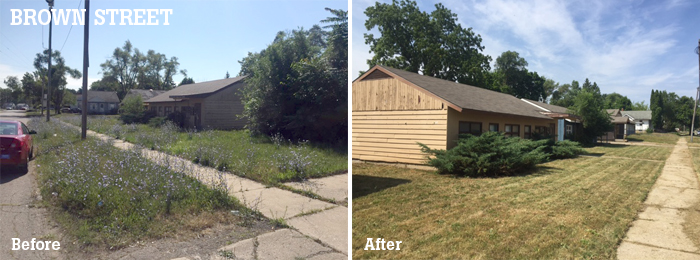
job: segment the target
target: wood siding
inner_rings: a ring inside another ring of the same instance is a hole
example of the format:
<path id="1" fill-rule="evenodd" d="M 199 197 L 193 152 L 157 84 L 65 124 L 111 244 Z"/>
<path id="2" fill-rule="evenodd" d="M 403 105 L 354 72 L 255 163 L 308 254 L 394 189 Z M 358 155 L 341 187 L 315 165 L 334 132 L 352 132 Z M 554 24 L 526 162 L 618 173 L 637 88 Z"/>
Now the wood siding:
<path id="1" fill-rule="evenodd" d="M 237 117 L 243 113 L 243 105 L 239 96 L 239 89 L 246 83 L 240 82 L 224 89 L 205 98 L 202 104 L 202 128 L 225 129 L 242 129 L 248 121 Z"/>
<path id="2" fill-rule="evenodd" d="M 385 79 L 368 80 L 364 79 L 352 84 L 352 107 L 353 111 L 390 111 L 413 110 L 441 110 L 447 107 L 441 100 L 396 79 L 392 78 L 383 78 Z"/>
<path id="3" fill-rule="evenodd" d="M 425 164 L 425 155 L 421 152 L 417 142 L 425 144 L 434 149 L 445 149 L 447 134 L 447 110 L 420 110 L 416 111 L 352 111 L 352 157 L 359 160 L 417 164 Z"/>

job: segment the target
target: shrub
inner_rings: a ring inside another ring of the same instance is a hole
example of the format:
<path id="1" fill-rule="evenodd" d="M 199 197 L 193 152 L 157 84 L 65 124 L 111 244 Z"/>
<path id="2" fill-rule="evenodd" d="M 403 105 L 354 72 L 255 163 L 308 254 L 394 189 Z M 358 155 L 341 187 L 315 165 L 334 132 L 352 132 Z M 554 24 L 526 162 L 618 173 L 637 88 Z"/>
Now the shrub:
<path id="1" fill-rule="evenodd" d="M 177 126 L 180 128 L 183 128 L 184 126 L 185 119 L 185 115 L 183 112 L 179 111 L 175 111 L 167 115 L 167 120 L 171 121 L 172 122 Z"/>
<path id="2" fill-rule="evenodd" d="M 157 128 L 163 125 L 164 125 L 167 120 L 167 118 L 165 117 L 153 117 L 155 118 L 151 118 L 148 122 L 148 125 L 152 127 Z"/>
<path id="3" fill-rule="evenodd" d="M 571 141 L 565 140 L 556 142 L 552 145 L 548 144 L 551 150 L 546 152 L 551 153 L 550 158 L 551 160 L 560 159 L 573 158 L 585 152 L 581 147 L 579 143 Z"/>
<path id="4" fill-rule="evenodd" d="M 549 155 L 545 152 L 547 140 L 535 141 L 517 138 L 507 138 L 502 133 L 494 132 L 488 132 L 478 136 L 465 135 L 460 137 L 457 146 L 449 150 L 434 150 L 423 144 L 419 143 L 423 152 L 434 157 L 428 159 L 428 164 L 437 168 L 440 173 L 445 173 L 475 177 L 484 176 L 513 175 L 532 168 L 537 164 L 547 162 Z"/>
<path id="5" fill-rule="evenodd" d="M 646 132 L 650 134 L 654 132 L 653 128 L 649 127 L 650 128 L 647 128 Z"/>
<path id="6" fill-rule="evenodd" d="M 145 108 L 143 104 L 143 101 L 140 95 L 133 95 L 125 98 L 119 110 L 120 119 L 126 124 L 141 122 L 145 114 Z"/>
<path id="7" fill-rule="evenodd" d="M 512 175 L 532 168 L 537 164 L 546 162 L 550 160 L 572 158 L 585 152 L 578 142 L 568 141 L 555 141 L 551 138 L 538 140 L 531 140 L 505 137 L 502 133 L 488 132 L 480 136 L 462 135 L 457 146 L 449 150 L 434 150 L 419 142 L 423 152 L 435 157 L 428 159 L 428 164 L 437 168 L 439 172 L 473 177 L 482 176 Z"/>

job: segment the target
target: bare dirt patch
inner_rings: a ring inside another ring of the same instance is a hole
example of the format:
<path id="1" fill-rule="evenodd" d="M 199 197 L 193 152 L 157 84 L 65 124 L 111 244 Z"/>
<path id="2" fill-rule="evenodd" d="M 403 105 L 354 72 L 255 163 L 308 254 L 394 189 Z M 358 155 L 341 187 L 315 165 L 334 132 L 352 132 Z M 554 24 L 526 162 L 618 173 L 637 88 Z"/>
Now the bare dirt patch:
<path id="1" fill-rule="evenodd" d="M 75 243 L 67 244 L 63 250 L 63 254 L 69 259 L 170 259 L 182 257 L 199 257 L 199 259 L 210 259 L 218 254 L 218 249 L 224 246 L 232 244 L 242 240 L 252 238 L 261 234 L 274 231 L 275 229 L 268 220 L 248 220 L 243 226 L 242 223 L 224 224 L 216 224 L 204 230 L 195 232 L 189 230 L 185 230 L 169 237 L 157 240 L 147 241 L 140 241 L 125 248 L 117 250 L 111 250 L 104 248 L 81 248 L 79 244 Z M 198 222 L 207 221 L 200 217 L 196 217 L 188 221 Z"/>

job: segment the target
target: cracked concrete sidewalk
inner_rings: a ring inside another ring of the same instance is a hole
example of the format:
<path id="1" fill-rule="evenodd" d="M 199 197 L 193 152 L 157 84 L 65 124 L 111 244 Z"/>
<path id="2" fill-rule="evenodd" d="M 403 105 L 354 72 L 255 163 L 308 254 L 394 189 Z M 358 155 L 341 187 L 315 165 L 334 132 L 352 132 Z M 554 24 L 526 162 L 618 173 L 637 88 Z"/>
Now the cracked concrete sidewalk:
<path id="1" fill-rule="evenodd" d="M 290 232 L 273 232 L 253 238 L 265 241 L 271 237 L 277 241 L 289 241 L 290 245 L 278 243 L 277 247 L 261 247 L 263 251 L 271 249 L 270 253 L 257 251 L 258 259 L 281 259 L 281 255 L 293 260 L 297 257 L 319 259 L 348 259 L 348 207 L 311 198 L 285 190 L 273 187 L 268 187 L 263 184 L 214 169 L 196 164 L 188 160 L 161 152 L 142 148 L 130 143 L 88 130 L 88 134 L 104 141 L 112 143 L 115 147 L 125 150 L 140 150 L 142 155 L 155 163 L 169 168 L 175 171 L 183 172 L 199 180 L 206 185 L 216 185 L 225 184 L 230 195 L 237 198 L 247 207 L 258 211 L 266 217 L 272 219 L 282 219 L 295 230 L 285 229 Z M 338 175 L 321 178 L 317 181 L 324 185 L 316 185 L 318 194 L 324 198 L 336 200 L 344 193 L 347 201 L 347 173 Z M 302 247 L 316 250 L 314 254 L 307 251 L 294 251 L 289 248 Z M 199 256 L 186 256 L 181 259 L 197 259 Z M 231 246 L 250 242 L 245 240 Z M 323 253 L 331 249 L 335 253 Z M 230 245 L 219 249 L 225 251 Z M 341 191 L 329 191 L 341 188 Z M 303 235 L 305 239 L 298 237 Z"/>
<path id="2" fill-rule="evenodd" d="M 633 223 L 617 251 L 617 258 L 622 260 L 627 259 L 700 259 L 700 249 L 689 238 L 684 232 L 683 225 L 688 210 L 700 200 L 700 191 L 697 178 L 691 160 L 691 156 L 685 139 L 681 138 L 674 147 L 673 151 L 666 161 L 661 173 L 644 203 L 645 208 Z"/>

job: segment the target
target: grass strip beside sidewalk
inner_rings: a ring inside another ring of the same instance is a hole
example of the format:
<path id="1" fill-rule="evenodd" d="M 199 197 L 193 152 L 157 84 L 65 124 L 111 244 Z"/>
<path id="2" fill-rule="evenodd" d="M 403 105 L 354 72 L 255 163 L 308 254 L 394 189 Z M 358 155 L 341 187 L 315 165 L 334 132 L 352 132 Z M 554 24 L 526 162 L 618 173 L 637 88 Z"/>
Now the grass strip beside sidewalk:
<path id="1" fill-rule="evenodd" d="M 136 151 L 122 151 L 108 143 L 92 138 L 80 140 L 78 130 L 59 123 L 34 119 L 28 125 L 39 133 L 34 138 L 35 145 L 36 165 L 41 192 L 45 202 L 52 210 L 56 219 L 70 236 L 76 238 L 81 246 L 94 246 L 115 249 L 146 239 L 153 239 L 201 230 L 218 223 L 235 223 L 246 219 L 230 213 L 232 209 L 248 213 L 249 210 L 244 207 L 234 198 L 229 197 L 225 188 L 209 188 L 193 178 L 157 165 L 144 158 Z"/>
<path id="2" fill-rule="evenodd" d="M 116 116 L 91 116 L 88 120 L 88 129 L 152 149 L 162 151 L 172 155 L 178 156 L 202 165 L 211 167 L 268 184 L 274 184 L 282 182 L 303 180 L 309 178 L 323 177 L 348 171 L 347 158 L 347 149 L 334 149 L 330 147 L 322 147 L 303 142 L 295 143 L 289 141 L 280 136 L 266 137 L 252 137 L 248 131 L 242 130 L 225 131 L 215 130 L 209 130 L 196 132 L 190 131 L 182 131 L 169 123 L 157 128 L 142 124 L 122 124 Z M 79 126 L 80 122 L 79 117 L 73 116 L 65 116 L 60 120 Z"/>

